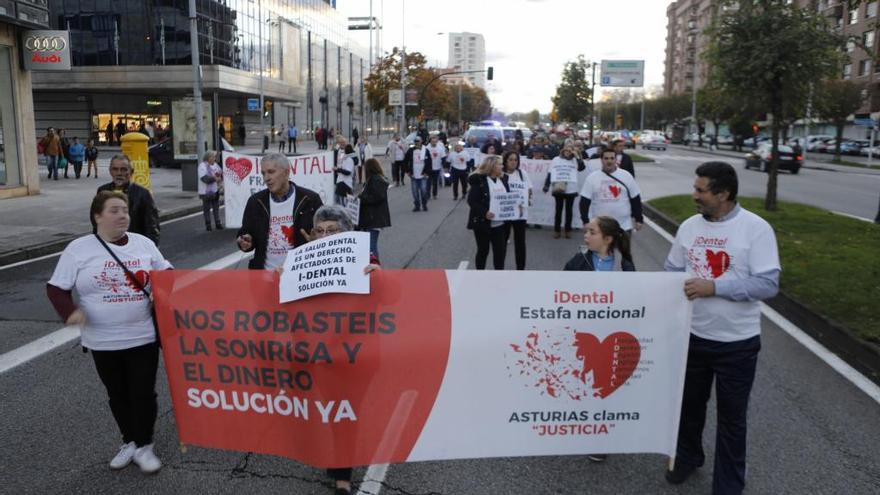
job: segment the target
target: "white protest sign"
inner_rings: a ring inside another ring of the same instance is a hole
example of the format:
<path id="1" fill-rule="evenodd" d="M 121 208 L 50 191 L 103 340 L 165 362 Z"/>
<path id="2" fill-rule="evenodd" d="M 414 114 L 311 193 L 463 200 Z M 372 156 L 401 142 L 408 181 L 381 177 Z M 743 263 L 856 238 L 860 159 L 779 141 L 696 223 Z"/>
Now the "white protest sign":
<path id="1" fill-rule="evenodd" d="M 577 182 L 578 180 L 576 162 L 572 163 L 561 161 L 551 168 L 551 182 Z"/>
<path id="2" fill-rule="evenodd" d="M 243 214 L 248 200 L 255 192 L 265 189 L 261 173 L 261 156 L 224 152 L 223 159 L 225 219 L 227 227 L 236 228 L 241 227 Z M 324 152 L 315 154 L 287 157 L 290 167 L 290 180 L 298 186 L 307 188 L 317 193 L 325 204 L 332 204 L 334 188 L 332 158 L 332 152 Z"/>
<path id="3" fill-rule="evenodd" d="M 370 234 L 363 232 L 345 232 L 312 241 L 288 252 L 280 279 L 279 294 L 281 303 L 289 302 L 324 293 L 341 293 L 368 294 L 370 290 L 370 280 L 368 275 L 362 272 L 369 263 L 369 250 Z"/>
<path id="4" fill-rule="evenodd" d="M 521 191 L 512 191 L 514 192 L 496 193 L 491 194 L 490 201 L 490 212 L 494 213 L 493 221 L 501 221 L 518 220 L 522 218 L 522 213 L 523 197 Z"/>
<path id="5" fill-rule="evenodd" d="M 351 220 L 354 225 L 358 225 L 359 220 L 360 206 L 360 199 L 354 195 L 348 194 L 346 201 L 345 208 Z"/>
<path id="6" fill-rule="evenodd" d="M 531 181 L 535 186 L 532 202 L 529 207 L 528 216 L 529 224 L 550 226 L 554 225 L 555 205 L 555 198 L 549 193 L 544 193 L 541 189 L 550 170 L 551 160 L 539 160 L 522 157 L 520 168 L 523 172 L 528 173 Z M 574 213 L 572 224 L 573 229 L 582 229 L 582 224 L 579 214 Z M 577 172 L 578 183 L 582 184 L 589 172 Z M 576 212 L 579 199 L 575 198 L 574 208 Z"/>

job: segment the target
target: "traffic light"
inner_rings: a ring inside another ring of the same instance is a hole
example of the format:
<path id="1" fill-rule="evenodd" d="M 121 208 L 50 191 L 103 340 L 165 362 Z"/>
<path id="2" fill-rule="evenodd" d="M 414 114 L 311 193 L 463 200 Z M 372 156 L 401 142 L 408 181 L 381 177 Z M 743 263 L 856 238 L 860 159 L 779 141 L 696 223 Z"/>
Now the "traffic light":
<path id="1" fill-rule="evenodd" d="M 490 66 L 487 71 L 487 80 L 491 81 L 492 79 L 493 81 L 493 76 L 494 68 Z"/>

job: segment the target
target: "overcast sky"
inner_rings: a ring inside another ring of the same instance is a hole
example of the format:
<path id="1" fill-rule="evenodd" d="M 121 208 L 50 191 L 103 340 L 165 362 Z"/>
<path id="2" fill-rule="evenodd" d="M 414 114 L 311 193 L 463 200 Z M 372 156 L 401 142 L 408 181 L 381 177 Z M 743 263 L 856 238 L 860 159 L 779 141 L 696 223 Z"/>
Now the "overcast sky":
<path id="1" fill-rule="evenodd" d="M 403 0 L 373 0 L 374 17 L 384 16 L 383 49 L 388 51 L 405 41 L 407 49 L 425 54 L 431 65 L 446 66 L 448 55 L 448 32 L 473 32 L 483 34 L 486 44 L 487 66 L 494 66 L 494 81 L 488 83 L 487 90 L 494 106 L 505 112 L 539 110 L 543 113 L 551 111 L 551 101 L 564 64 L 582 54 L 589 60 L 616 59 L 645 59 L 646 86 L 662 85 L 666 30 L 666 9 L 671 0 L 445 0 L 440 1 L 408 0 L 402 12 Z M 346 17 L 368 16 L 370 0 L 337 0 L 337 7 Z M 363 46 L 368 46 L 369 38 L 366 31 L 350 31 Z"/>

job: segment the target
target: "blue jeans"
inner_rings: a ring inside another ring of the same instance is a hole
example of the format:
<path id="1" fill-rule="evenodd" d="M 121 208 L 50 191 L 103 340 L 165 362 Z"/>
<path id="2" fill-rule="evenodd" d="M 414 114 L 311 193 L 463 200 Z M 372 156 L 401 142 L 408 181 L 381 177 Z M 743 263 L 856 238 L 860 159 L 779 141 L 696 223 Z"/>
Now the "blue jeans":
<path id="1" fill-rule="evenodd" d="M 691 335 L 687 360 L 683 399 L 678 439 L 676 464 L 695 467 L 703 465 L 705 458 L 702 445 L 702 435 L 706 417 L 706 409 L 714 379 L 717 399 L 717 424 L 712 495 L 737 495 L 743 492 L 745 483 L 746 463 L 747 412 L 750 393 L 754 380 L 758 354 L 761 347 L 760 336 L 733 342 L 718 342 Z"/>
<path id="2" fill-rule="evenodd" d="M 370 239 L 370 252 L 377 258 L 379 258 L 378 247 L 378 241 L 380 230 L 378 229 L 369 229 Z"/>
<path id="3" fill-rule="evenodd" d="M 419 178 L 412 177 L 411 182 L 411 187 L 414 204 L 416 208 L 422 207 L 426 207 L 429 197 L 429 179 L 425 177 Z"/>
<path id="4" fill-rule="evenodd" d="M 57 179 L 57 167 L 56 169 L 57 164 L 58 156 L 46 155 L 48 159 L 48 165 L 47 163 L 48 173 L 48 178 L 52 179 L 53 175 Z"/>

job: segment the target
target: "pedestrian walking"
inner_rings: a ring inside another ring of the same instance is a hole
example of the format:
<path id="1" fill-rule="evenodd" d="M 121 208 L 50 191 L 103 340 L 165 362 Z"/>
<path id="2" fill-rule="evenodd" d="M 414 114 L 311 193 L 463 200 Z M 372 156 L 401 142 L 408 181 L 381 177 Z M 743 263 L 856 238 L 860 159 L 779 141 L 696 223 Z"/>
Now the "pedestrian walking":
<path id="1" fill-rule="evenodd" d="M 446 148 L 443 144 L 439 142 L 439 138 L 435 135 L 430 138 L 430 142 L 426 148 L 431 160 L 430 179 L 433 199 L 437 199 L 438 189 L 444 180 L 443 175 L 443 170 L 445 167 L 446 158 L 448 153 Z"/>
<path id="2" fill-rule="evenodd" d="M 453 199 L 457 201 L 459 197 L 458 190 L 461 185 L 461 197 L 464 198 L 467 196 L 468 170 L 473 167 L 474 160 L 468 152 L 464 150 L 463 143 L 459 141 L 455 144 L 453 149 L 448 156 L 448 161 L 450 164 L 453 193 Z"/>
<path id="3" fill-rule="evenodd" d="M 508 181 L 508 187 L 511 192 L 517 191 L 522 194 L 522 219 L 505 221 L 505 243 L 509 242 L 512 231 L 514 240 L 516 270 L 524 270 L 526 265 L 526 244 L 527 208 L 532 203 L 533 187 L 529 175 L 520 169 L 520 155 L 518 151 L 509 151 L 503 155 L 504 173 Z"/>
<path id="4" fill-rule="evenodd" d="M 691 277 L 684 284 L 685 295 L 693 302 L 693 309 L 676 456 L 674 468 L 666 473 L 667 482 L 680 485 L 705 461 L 702 440 L 707 404 L 714 381 L 717 407 L 712 494 L 741 494 L 745 486 L 746 468 L 747 415 L 750 392 L 754 381 L 758 354 L 761 348 L 761 301 L 777 295 L 780 270 L 777 243 L 773 229 L 766 221 L 737 204 L 738 180 L 733 166 L 723 162 L 708 162 L 697 167 L 693 195 L 699 213 L 682 222 L 663 267 L 668 271 L 684 271 Z"/>
<path id="5" fill-rule="evenodd" d="M 149 190 L 131 181 L 133 169 L 130 159 L 125 154 L 118 154 L 111 158 L 109 166 L 109 173 L 112 179 L 110 183 L 99 186 L 98 191 L 118 191 L 123 193 L 127 196 L 130 221 L 129 232 L 140 234 L 150 239 L 154 244 L 159 245 L 160 231 L 158 212 L 152 195 Z"/>
<path id="6" fill-rule="evenodd" d="M 76 180 L 80 178 L 83 164 L 85 157 L 85 146 L 79 142 L 78 137 L 74 136 L 68 150 L 70 164 L 73 166 Z"/>
<path id="7" fill-rule="evenodd" d="M 278 153 L 285 153 L 285 148 L 288 142 L 287 135 L 287 129 L 283 123 L 281 127 L 278 135 L 282 136 L 278 141 Z"/>
<path id="8" fill-rule="evenodd" d="M 500 156 L 503 150 L 503 145 L 502 141 L 498 135 L 494 134 L 490 134 L 488 138 L 481 148 L 482 154 L 492 154 Z M 489 152 L 491 147 L 494 151 Z"/>
<path id="9" fill-rule="evenodd" d="M 616 158 L 614 149 L 604 149 L 601 155 L 601 171 L 590 174 L 584 182 L 580 195 L 579 209 L 584 226 L 593 218 L 604 215 L 613 217 L 629 235 L 633 229 L 640 230 L 643 223 L 642 206 L 639 187 L 634 179 L 628 172 L 617 166 Z"/>
<path id="10" fill-rule="evenodd" d="M 616 154 L 616 160 L 618 167 L 626 171 L 634 178 L 635 176 L 634 165 L 631 157 L 625 153 L 625 141 L 622 139 L 617 139 L 612 142 L 613 148 Z"/>
<path id="11" fill-rule="evenodd" d="M 47 157 L 48 179 L 58 180 L 58 162 L 62 157 L 63 159 L 60 139 L 57 134 L 54 128 L 50 127 L 47 130 L 47 134 L 40 140 L 40 145 L 44 151 L 44 153 Z"/>
<path id="12" fill-rule="evenodd" d="M 357 128 L 358 127 L 354 127 L 351 134 L 351 138 L 353 143 L 359 143 L 360 134 Z"/>
<path id="13" fill-rule="evenodd" d="M 370 253 L 379 259 L 378 240 L 381 229 L 391 226 L 387 192 L 389 187 L 389 183 L 383 172 L 381 164 L 374 158 L 368 158 L 364 165 L 366 180 L 363 191 L 359 194 L 360 202 L 360 210 L 358 222 L 359 229 L 370 233 Z"/>
<path id="14" fill-rule="evenodd" d="M 287 135 L 288 153 L 292 152 L 297 154 L 297 148 L 298 130 L 295 124 L 290 124 L 287 129 Z"/>
<path id="15" fill-rule="evenodd" d="M 385 156 L 390 156 L 392 160 L 391 171 L 392 169 L 392 178 L 394 181 L 394 186 L 401 186 L 405 185 L 405 177 L 404 162 L 406 151 L 405 144 L 402 142 L 399 134 L 395 133 L 392 138 L 387 144 L 386 149 Z"/>
<path id="16" fill-rule="evenodd" d="M 219 204 L 220 188 L 223 178 L 221 167 L 217 163 L 217 151 L 210 150 L 205 152 L 200 163 L 199 163 L 197 172 L 199 177 L 198 188 L 198 193 L 203 205 L 203 215 L 206 231 L 212 231 L 211 216 L 213 210 L 213 215 L 214 225 L 217 230 L 222 230 L 223 226 L 220 219 Z"/>
<path id="17" fill-rule="evenodd" d="M 338 155 L 340 158 L 338 166 L 334 167 L 334 173 L 336 174 L 335 197 L 335 203 L 340 205 L 345 206 L 347 201 L 347 196 L 352 193 L 354 188 L 353 179 L 358 162 L 357 154 L 350 144 L 345 144 L 342 152 Z"/>
<path id="18" fill-rule="evenodd" d="M 565 221 L 564 227 L 565 231 L 565 238 L 570 238 L 570 233 L 572 229 L 573 209 L 574 201 L 578 195 L 577 178 L 577 172 L 583 171 L 586 167 L 583 161 L 574 155 L 573 149 L 570 145 L 563 147 L 561 154 L 552 159 L 550 169 L 546 177 L 543 192 L 550 192 L 555 200 L 554 235 L 556 239 L 561 238 L 563 213 Z"/>
<path id="19" fill-rule="evenodd" d="M 96 180 L 98 177 L 98 170 L 96 161 L 99 153 L 98 149 L 95 145 L 94 139 L 89 139 L 85 151 L 85 156 L 87 163 L 87 178 L 91 175 L 93 169 L 94 171 L 94 176 Z"/>
<path id="20" fill-rule="evenodd" d="M 629 238 L 616 220 L 608 216 L 597 216 L 584 226 L 584 248 L 565 264 L 564 270 L 569 271 L 636 271 L 632 258 Z"/>
<path id="21" fill-rule="evenodd" d="M 503 173 L 502 158 L 497 156 L 487 156 L 482 163 L 469 177 L 470 190 L 467 197 L 468 204 L 470 208 L 468 219 L 467 228 L 473 231 L 477 246 L 475 260 L 476 270 L 485 270 L 490 247 L 493 255 L 493 265 L 495 270 L 503 270 L 506 253 L 506 231 L 504 222 L 494 220 L 495 214 L 490 211 L 491 199 L 495 194 L 509 192 L 508 179 Z"/>
<path id="22" fill-rule="evenodd" d="M 427 205 L 430 192 L 429 190 L 430 166 L 431 168 L 430 156 L 427 152 L 426 148 L 422 146 L 422 141 L 420 137 L 414 138 L 414 146 L 408 150 L 405 155 L 405 166 L 406 174 L 410 176 L 412 193 L 414 204 L 413 212 L 424 211 L 428 211 Z"/>
<path id="23" fill-rule="evenodd" d="M 242 225 L 237 234 L 236 242 L 240 250 L 244 252 L 254 251 L 254 256 L 248 265 L 249 269 L 274 269 L 283 265 L 288 250 L 301 245 L 307 241 L 306 235 L 312 230 L 315 211 L 323 205 L 320 196 L 312 190 L 295 185 L 290 179 L 290 166 L 286 156 L 279 153 L 269 153 L 260 161 L 261 173 L 266 189 L 253 194 L 247 201 L 242 218 Z"/>
<path id="24" fill-rule="evenodd" d="M 239 125 L 238 130 L 239 144 L 243 146 L 246 144 L 246 128 L 244 124 L 243 123 Z"/>
<path id="25" fill-rule="evenodd" d="M 113 141 L 114 127 L 111 118 L 108 122 L 105 128 L 105 138 L 107 145 L 112 145 Z"/>
<path id="26" fill-rule="evenodd" d="M 67 325 L 80 327 L 82 347 L 91 352 L 96 369 L 108 395 L 110 409 L 122 436 L 122 445 L 109 464 L 111 469 L 121 469 L 133 462 L 145 473 L 154 473 L 162 468 L 161 462 L 154 452 L 153 433 L 158 410 L 155 388 L 159 352 L 156 329 L 152 314 L 150 271 L 173 268 L 151 240 L 134 232 L 127 232 L 129 222 L 127 198 L 121 192 L 103 191 L 97 194 L 91 203 L 90 218 L 95 228 L 94 233 L 74 240 L 65 248 L 47 285 L 47 295 L 56 311 Z M 78 297 L 75 303 L 72 293 L 75 287 Z"/>
<path id="27" fill-rule="evenodd" d="M 121 137 L 128 132 L 126 124 L 120 119 L 118 119 L 116 124 L 115 129 L 116 140 L 117 144 L 121 144 Z"/>
<path id="28" fill-rule="evenodd" d="M 365 161 L 374 157 L 374 153 L 366 135 L 359 137 L 357 142 L 359 161 L 357 167 L 357 175 L 358 183 L 362 184 L 364 182 L 364 178 L 363 174 Z"/>
<path id="29" fill-rule="evenodd" d="M 70 162 L 69 147 L 70 149 L 70 140 L 66 137 L 66 133 L 65 129 L 61 128 L 57 131 L 60 142 L 62 155 L 59 161 L 58 169 L 63 169 L 65 179 L 68 178 L 68 170 Z"/>
<path id="30" fill-rule="evenodd" d="M 468 169 L 468 173 L 471 173 L 475 168 L 477 162 L 482 152 L 477 142 L 476 137 L 472 135 L 469 138 L 464 148 L 464 150 L 468 153 L 470 157 L 470 161 Z"/>

